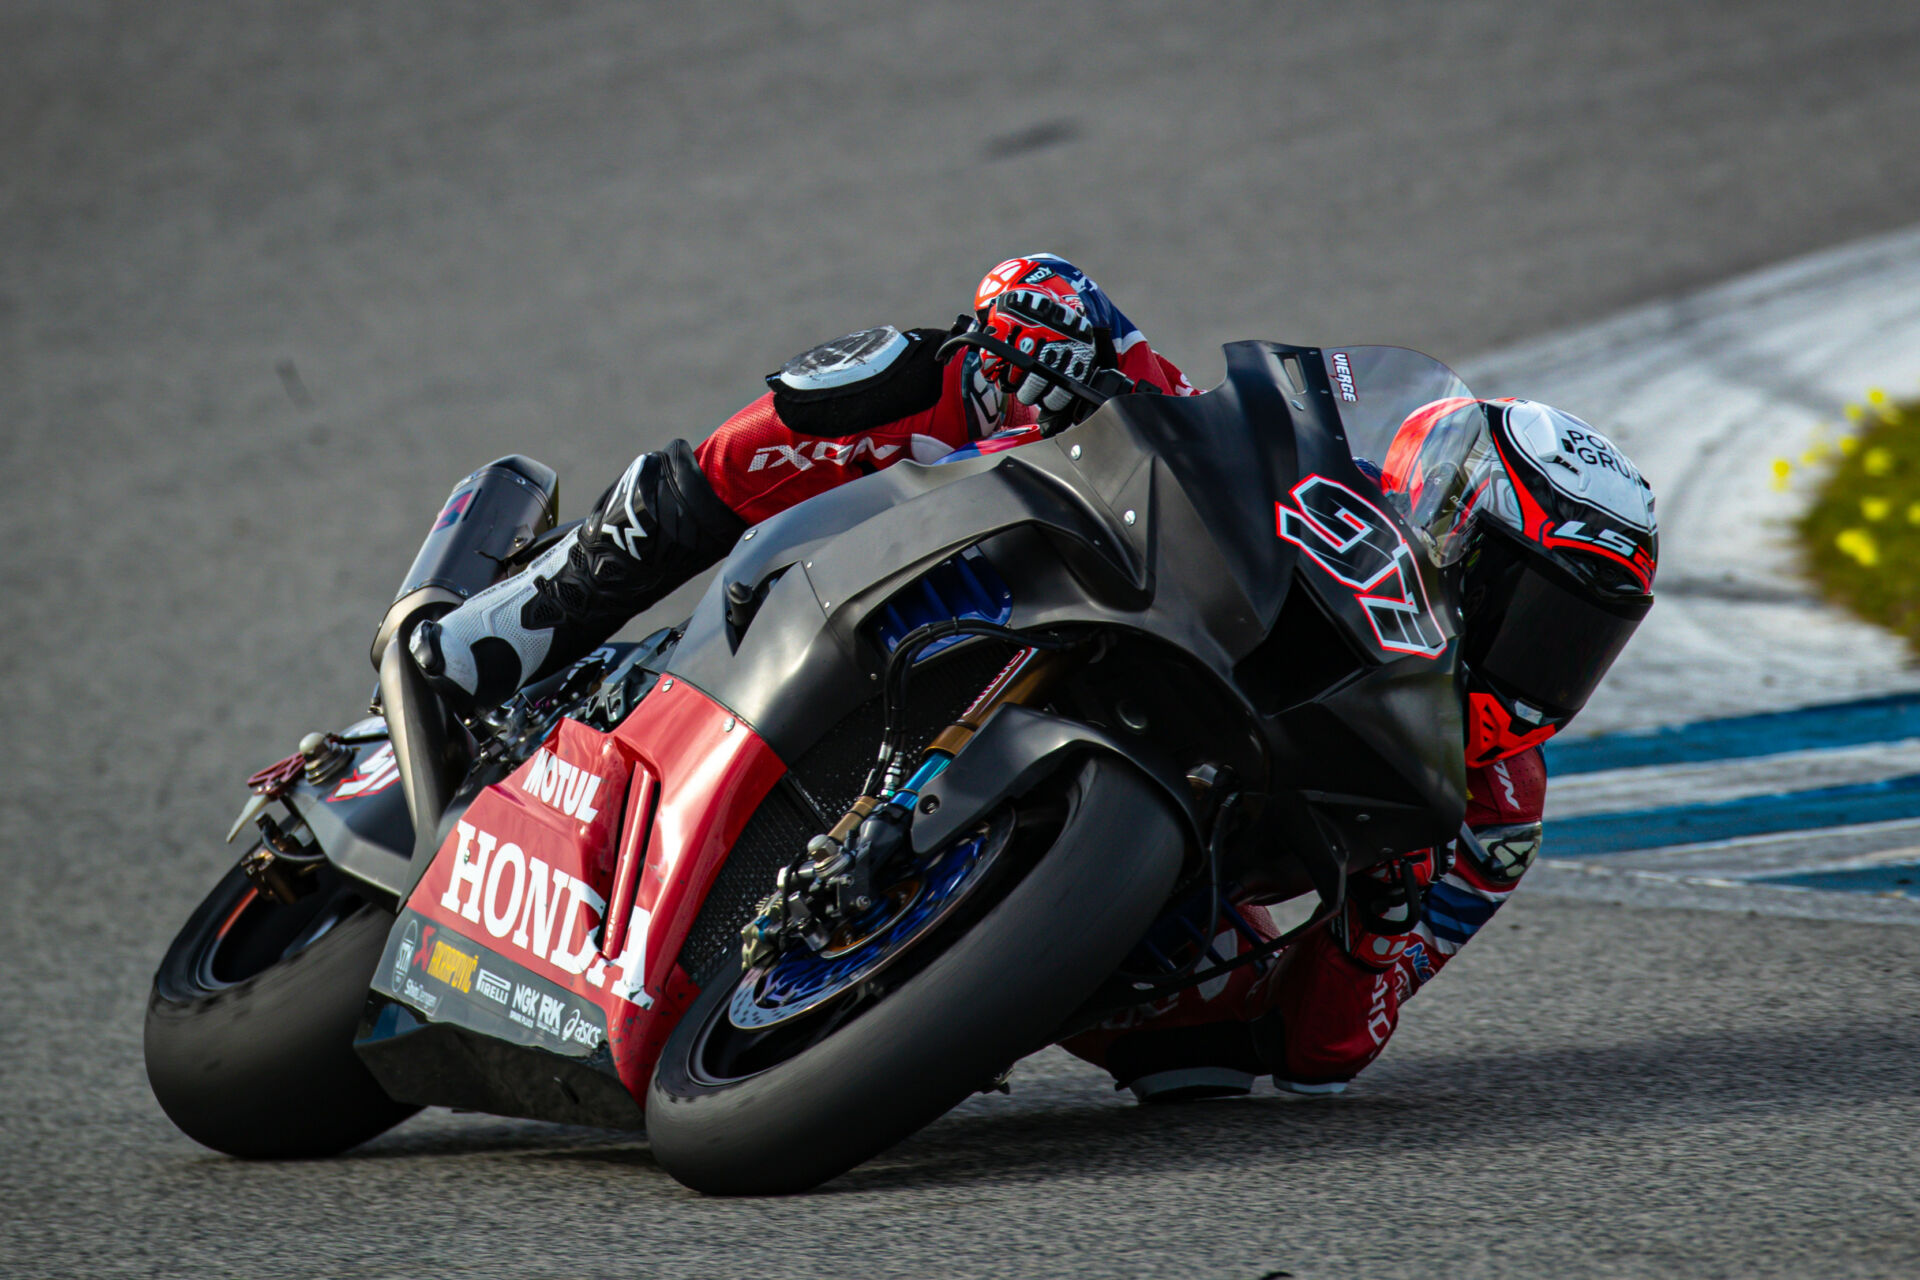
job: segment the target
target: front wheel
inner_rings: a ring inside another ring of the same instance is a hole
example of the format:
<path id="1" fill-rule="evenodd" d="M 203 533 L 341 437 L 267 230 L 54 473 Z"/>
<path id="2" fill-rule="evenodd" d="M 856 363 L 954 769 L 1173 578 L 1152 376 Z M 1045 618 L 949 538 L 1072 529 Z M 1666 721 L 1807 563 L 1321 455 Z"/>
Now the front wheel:
<path id="1" fill-rule="evenodd" d="M 742 984 L 756 980 L 732 970 L 710 983 L 669 1039 L 649 1090 L 646 1122 L 653 1156 L 678 1181 L 709 1194 L 768 1194 L 802 1191 L 851 1168 L 914 1133 L 1047 1043 L 1065 1020 L 1108 977 L 1155 918 L 1176 882 L 1187 841 L 1169 802 L 1125 763 L 1096 755 L 1083 763 L 1064 788 L 1064 816 L 1043 820 L 1053 838 L 1038 850 L 1012 849 L 983 895 L 991 902 L 965 911 L 912 946 L 917 955 L 767 1033 L 740 1016 Z"/>
<path id="2" fill-rule="evenodd" d="M 215 1150 L 246 1158 L 289 1158 L 334 1155 L 379 1134 L 418 1110 L 387 1097 L 351 1047 L 371 980 L 394 920 L 392 913 L 362 899 L 331 868 L 318 871 L 310 892 L 289 906 L 260 893 L 237 867 L 222 880 L 180 931 L 156 974 L 145 1023 L 145 1057 L 150 1085 L 167 1116 L 188 1136 Z"/>

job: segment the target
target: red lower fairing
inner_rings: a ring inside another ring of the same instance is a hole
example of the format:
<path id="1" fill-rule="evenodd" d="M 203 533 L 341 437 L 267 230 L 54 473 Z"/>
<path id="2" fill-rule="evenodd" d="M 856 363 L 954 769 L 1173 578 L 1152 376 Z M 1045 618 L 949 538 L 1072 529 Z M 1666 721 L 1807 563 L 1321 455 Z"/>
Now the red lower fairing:
<path id="1" fill-rule="evenodd" d="M 763 740 L 707 695 L 679 680 L 663 680 L 611 735 L 574 721 L 563 720 L 531 759 L 473 800 L 407 902 L 408 908 L 601 1009 L 614 1066 L 625 1088 L 641 1099 L 665 1039 L 698 992 L 676 959 L 732 844 L 785 767 Z M 623 925 L 606 926 L 607 903 L 629 904 Z"/>

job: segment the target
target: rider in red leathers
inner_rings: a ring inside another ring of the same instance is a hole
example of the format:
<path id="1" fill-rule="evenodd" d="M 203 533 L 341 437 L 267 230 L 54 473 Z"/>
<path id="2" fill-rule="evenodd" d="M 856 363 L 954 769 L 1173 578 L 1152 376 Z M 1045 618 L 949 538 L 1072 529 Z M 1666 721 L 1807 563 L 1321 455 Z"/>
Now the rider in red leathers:
<path id="1" fill-rule="evenodd" d="M 1333 927 L 1313 932 L 1291 950 L 1272 981 L 1271 1004 L 1281 1035 L 1277 1053 L 1270 1049 L 1277 1082 L 1294 1093 L 1334 1093 L 1380 1054 L 1397 1025 L 1400 1006 L 1438 973 L 1511 895 L 1540 848 L 1546 771 L 1539 747 L 1528 747 L 1518 754 L 1469 771 L 1466 823 L 1479 841 L 1479 850 L 1455 849 L 1446 870 L 1435 880 L 1432 850 L 1411 859 L 1416 883 L 1424 890 L 1417 919 L 1402 933 L 1403 918 L 1372 925 L 1361 917 L 1368 911 L 1393 916 L 1399 895 L 1389 895 L 1384 907 L 1372 892 L 1385 878 L 1378 872 L 1368 874 L 1362 886 L 1350 886 L 1350 906 Z"/>
<path id="2" fill-rule="evenodd" d="M 1239 968 L 1216 987 L 1189 991 L 1064 1042 L 1069 1050 L 1105 1068 L 1146 1103 L 1246 1094 L 1256 1076 L 1271 1072 L 1280 1089 L 1298 1094 L 1337 1094 L 1383 1051 L 1398 1024 L 1400 1006 L 1437 974 L 1510 896 L 1539 850 L 1546 772 L 1538 746 L 1468 771 L 1469 800 L 1466 819 L 1481 848 L 1443 850 L 1438 868 L 1431 849 L 1400 857 L 1349 878 L 1345 907 L 1289 948 L 1273 969 Z M 1241 906 L 1242 929 L 1224 930 L 1215 944 L 1235 953 L 1276 936 L 1264 910 Z"/>
<path id="3" fill-rule="evenodd" d="M 1446 965 L 1508 898 L 1539 852 L 1547 772 L 1539 747 L 1580 710 L 1651 605 L 1658 541 L 1651 487 L 1611 442 L 1578 418 L 1529 401 L 1454 398 L 1423 405 L 1403 422 L 1381 463 L 1359 460 L 1444 567 L 1459 575 L 1469 803 L 1461 836 L 1445 847 L 1400 855 L 1348 878 L 1345 904 L 1288 950 L 1269 974 L 1228 974 L 1218 991 L 1186 991 L 1158 1008 L 1075 1038 L 1066 1047 L 1108 1068 L 1144 1101 L 1247 1093 L 1255 1074 L 1270 1070 L 1280 1088 L 1300 1094 L 1337 1093 L 1381 1052 L 1397 1026 L 1400 1006 Z M 1263 913 L 1241 907 L 1245 925 L 1219 940 L 1243 953 L 1273 933 Z"/>
<path id="4" fill-rule="evenodd" d="M 497 704 L 516 689 L 572 664 L 639 612 L 727 554 L 746 527 L 828 489 L 906 458 L 929 463 L 962 448 L 1007 449 L 1040 437 L 1043 418 L 1074 412 L 1068 396 L 976 349 L 943 365 L 934 358 L 947 330 L 882 327 L 848 335 L 795 357 L 767 379 L 769 391 L 728 419 L 695 449 L 681 439 L 637 458 L 579 526 L 524 573 L 481 592 L 441 619 L 416 627 L 409 647 L 442 696 L 458 708 Z M 1193 388 L 1089 278 L 1058 256 L 1037 254 L 1002 262 L 981 281 L 975 310 L 989 331 L 1053 368 L 1082 379 L 1102 367 L 1167 394 L 1192 395 Z"/>
<path id="5" fill-rule="evenodd" d="M 1402 1003 L 1435 975 L 1510 895 L 1539 848 L 1546 773 L 1538 746 L 1577 711 L 1649 604 L 1655 543 L 1650 490 L 1618 450 L 1579 419 L 1527 402 L 1438 401 L 1410 417 L 1380 468 L 1382 488 L 1418 526 L 1441 529 L 1442 553 L 1465 564 L 1469 833 L 1446 848 L 1405 855 L 1350 877 L 1344 907 L 1265 969 L 1253 965 L 1066 1042 L 1147 1101 L 1246 1093 L 1259 1073 L 1296 1092 L 1338 1092 L 1386 1046 Z M 768 390 L 694 447 L 681 440 L 637 458 L 579 526 L 530 567 L 414 630 L 409 649 L 436 689 L 459 710 L 492 704 L 583 657 L 632 617 L 726 555 L 745 528 L 835 486 L 906 458 L 929 463 L 962 449 L 1000 450 L 1035 440 L 1081 411 L 1068 394 L 974 346 L 942 365 L 934 356 L 948 331 L 883 327 L 852 334 L 799 355 L 767 378 Z M 1034 254 L 1001 262 L 976 290 L 975 312 L 985 331 L 1081 382 L 1112 368 L 1144 389 L 1185 396 L 1195 391 L 1086 274 L 1056 255 Z M 1225 940 L 1244 949 L 1275 935 L 1263 909 L 1244 906 Z M 1554 626 L 1583 628 L 1579 643 L 1560 645 Z M 1564 670 L 1535 658 L 1564 650 Z M 1452 500 L 1458 512 L 1425 510 Z"/>

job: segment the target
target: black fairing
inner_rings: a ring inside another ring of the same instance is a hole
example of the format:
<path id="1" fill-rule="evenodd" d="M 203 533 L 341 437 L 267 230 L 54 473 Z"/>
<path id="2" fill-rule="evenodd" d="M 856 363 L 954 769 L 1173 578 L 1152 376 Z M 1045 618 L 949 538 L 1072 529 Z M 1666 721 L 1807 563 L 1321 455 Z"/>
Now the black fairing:
<path id="1" fill-rule="evenodd" d="M 1115 398 L 1078 427 L 1016 450 L 931 466 L 902 463 L 813 499 L 750 530 L 700 603 L 667 667 L 729 707 L 790 763 L 877 691 L 886 656 L 871 622 L 891 596 L 952 554 L 978 544 L 1011 589 L 1013 628 L 1098 629 L 1138 640 L 1140 649 L 1198 671 L 1230 714 L 1172 727 L 1172 738 L 1211 740 L 1206 758 L 1232 761 L 1244 787 L 1269 799 L 1240 857 L 1251 879 L 1282 883 L 1302 866 L 1329 893 L 1340 870 L 1452 837 L 1465 810 L 1465 786 L 1452 593 L 1435 570 L 1404 548 L 1417 544 L 1348 451 L 1318 350 L 1247 341 L 1227 346 L 1227 379 L 1199 397 L 1138 395 Z M 1363 524 L 1380 547 L 1400 542 L 1404 576 L 1362 588 L 1370 563 L 1343 583 L 1329 567 Z M 1282 535 L 1280 502 L 1299 511 L 1297 487 L 1304 486 L 1352 514 L 1305 539 L 1324 554 L 1311 557 Z M 1426 653 L 1392 651 L 1364 600 L 1400 582 Z M 749 616 L 727 615 L 728 586 L 742 583 L 759 603 Z"/>

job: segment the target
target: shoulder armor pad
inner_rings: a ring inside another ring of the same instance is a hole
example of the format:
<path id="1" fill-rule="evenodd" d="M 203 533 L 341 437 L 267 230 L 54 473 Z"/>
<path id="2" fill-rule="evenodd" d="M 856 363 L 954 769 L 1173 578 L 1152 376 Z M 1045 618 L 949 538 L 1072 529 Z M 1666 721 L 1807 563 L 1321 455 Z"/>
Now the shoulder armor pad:
<path id="1" fill-rule="evenodd" d="M 770 384 L 777 382 L 776 391 L 782 389 L 799 392 L 835 389 L 883 374 L 910 346 L 907 336 L 889 324 L 857 332 L 817 346 L 788 360 L 769 380 Z"/>

